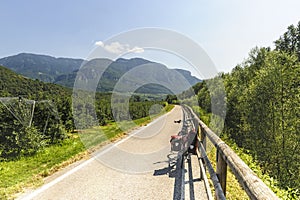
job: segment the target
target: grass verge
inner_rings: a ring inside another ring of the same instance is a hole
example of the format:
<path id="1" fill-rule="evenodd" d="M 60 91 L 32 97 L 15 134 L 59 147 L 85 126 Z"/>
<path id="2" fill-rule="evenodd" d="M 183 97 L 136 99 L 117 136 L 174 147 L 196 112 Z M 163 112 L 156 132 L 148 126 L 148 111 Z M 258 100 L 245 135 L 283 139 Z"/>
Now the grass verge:
<path id="1" fill-rule="evenodd" d="M 18 160 L 8 161 L 0 163 L 0 176 L 1 180 L 0 185 L 0 199 L 14 199 L 16 193 L 24 191 L 24 188 L 33 188 L 42 184 L 43 178 L 56 171 L 60 168 L 79 159 L 84 155 L 79 153 L 83 152 L 85 149 L 78 137 L 72 137 L 65 140 L 60 144 L 55 145 L 47 147 L 33 155 L 34 156 L 23 157 Z"/>
<path id="2" fill-rule="evenodd" d="M 250 199 L 247 195 L 245 191 L 243 189 L 239 184 L 237 179 L 236 179 L 234 175 L 228 167 L 227 170 L 227 176 L 226 195 L 226 199 L 231 200 L 235 200 L 237 199 L 242 200 L 246 200 Z M 211 163 L 215 170 L 216 170 L 216 148 L 212 148 L 212 150 L 207 153 L 209 159 Z M 210 187 L 213 191 L 213 196 L 214 194 L 214 187 L 212 182 L 210 178 L 209 179 Z M 207 171 L 207 176 L 210 177 L 209 173 Z"/>
<path id="3" fill-rule="evenodd" d="M 156 115 L 134 120 L 134 123 L 124 122 L 126 128 L 120 129 L 117 123 L 113 122 L 109 123 L 108 125 L 85 130 L 81 133 L 81 137 L 77 134 L 71 134 L 70 137 L 59 144 L 47 147 L 41 150 L 34 155 L 33 156 L 23 157 L 18 160 L 0 162 L 0 199 L 14 199 L 18 193 L 24 192 L 25 189 L 31 188 L 35 188 L 43 184 L 43 179 L 64 167 L 83 158 L 87 158 L 89 154 L 87 150 L 92 151 L 96 149 L 106 141 L 112 141 L 121 137 L 134 128 L 145 125 L 150 122 L 155 118 L 173 109 L 175 105 L 167 105 L 163 111 Z"/>

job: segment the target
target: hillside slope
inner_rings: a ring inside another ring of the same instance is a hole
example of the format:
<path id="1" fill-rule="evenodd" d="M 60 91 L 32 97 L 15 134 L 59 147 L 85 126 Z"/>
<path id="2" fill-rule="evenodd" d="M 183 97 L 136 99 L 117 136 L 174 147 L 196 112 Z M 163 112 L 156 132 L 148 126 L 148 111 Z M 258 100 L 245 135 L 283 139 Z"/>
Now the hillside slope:
<path id="1" fill-rule="evenodd" d="M 41 81 L 37 80 L 33 80 L 25 77 L 14 72 L 2 66 L 0 66 L 0 97 L 24 96 L 27 98 L 36 99 L 36 100 L 41 99 L 48 97 L 60 96 L 61 97 L 68 95 L 68 96 L 71 95 L 71 90 L 54 84 L 49 83 L 45 83 Z"/>

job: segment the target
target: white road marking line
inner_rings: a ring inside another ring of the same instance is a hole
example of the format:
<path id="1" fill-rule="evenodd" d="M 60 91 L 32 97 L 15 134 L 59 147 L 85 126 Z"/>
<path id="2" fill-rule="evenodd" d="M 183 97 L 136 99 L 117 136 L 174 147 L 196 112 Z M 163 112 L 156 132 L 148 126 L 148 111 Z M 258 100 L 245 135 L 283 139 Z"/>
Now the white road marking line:
<path id="1" fill-rule="evenodd" d="M 139 130 L 131 134 L 127 137 L 119 141 L 106 149 L 105 149 L 94 156 L 88 160 L 79 165 L 62 175 L 50 182 L 46 184 L 29 194 L 25 196 L 20 198 L 20 200 L 29 200 L 35 197 L 46 190 L 58 183 L 67 177 L 71 175 L 87 165 L 93 161 L 97 159 L 97 157 L 102 155 L 109 151 L 118 145 L 126 141 L 130 138 L 137 134 L 146 128 L 162 118 L 165 117 L 171 113 L 172 111 L 165 115 L 161 116 L 148 124 L 148 126 L 145 126 L 143 127 Z"/>
<path id="2" fill-rule="evenodd" d="M 62 175 L 50 182 L 44 185 L 40 188 L 29 194 L 22 198 L 20 199 L 25 200 L 29 200 L 33 198 L 44 191 L 48 189 L 54 185 L 58 183 L 70 175 L 74 173 L 82 168 L 88 164 L 95 160 L 95 157 L 93 157 L 88 160 L 77 166 L 71 170 Z"/>

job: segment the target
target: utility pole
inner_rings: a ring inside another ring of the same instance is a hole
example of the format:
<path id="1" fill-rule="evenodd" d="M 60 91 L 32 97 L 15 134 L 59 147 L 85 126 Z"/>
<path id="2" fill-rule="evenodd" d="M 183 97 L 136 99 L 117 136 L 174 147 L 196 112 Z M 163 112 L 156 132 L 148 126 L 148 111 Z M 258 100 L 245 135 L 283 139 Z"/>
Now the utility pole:
<path id="1" fill-rule="evenodd" d="M 33 101 L 33 105 L 32 109 L 31 118 L 29 123 L 29 127 L 31 127 L 32 122 L 34 113 L 35 105 L 36 101 L 34 99 Z"/>

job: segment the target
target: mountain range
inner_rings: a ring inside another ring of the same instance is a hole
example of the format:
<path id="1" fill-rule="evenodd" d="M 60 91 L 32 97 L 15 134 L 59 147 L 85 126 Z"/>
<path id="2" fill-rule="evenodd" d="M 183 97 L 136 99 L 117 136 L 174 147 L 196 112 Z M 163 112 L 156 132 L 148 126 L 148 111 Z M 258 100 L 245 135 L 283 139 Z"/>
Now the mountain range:
<path id="1" fill-rule="evenodd" d="M 188 83 L 191 86 L 201 81 L 201 80 L 191 75 L 189 71 L 181 69 L 168 69 L 165 65 L 140 58 L 136 58 L 128 59 L 120 58 L 114 61 L 106 59 L 95 59 L 90 61 L 86 61 L 82 59 L 64 58 L 57 58 L 50 56 L 25 53 L 23 53 L 16 55 L 7 57 L 0 59 L 0 65 L 4 66 L 26 77 L 33 79 L 37 79 L 46 82 L 53 83 L 72 88 L 78 72 L 84 63 L 93 63 L 94 67 L 102 67 L 104 62 L 109 62 L 109 64 L 101 77 L 96 91 L 103 92 L 108 92 L 113 91 L 116 84 L 121 77 L 135 69 L 141 66 L 148 66 L 148 71 L 143 72 L 146 74 L 149 73 L 149 69 L 157 69 L 162 77 L 168 77 L 173 74 L 173 79 L 177 79 L 175 74 L 180 74 Z M 139 93 L 160 94 L 168 94 L 172 92 L 167 88 L 157 84 L 150 83 L 139 88 L 135 91 Z M 188 89 L 186 86 L 180 90 Z"/>

